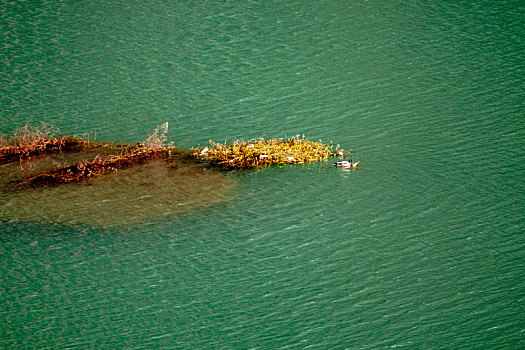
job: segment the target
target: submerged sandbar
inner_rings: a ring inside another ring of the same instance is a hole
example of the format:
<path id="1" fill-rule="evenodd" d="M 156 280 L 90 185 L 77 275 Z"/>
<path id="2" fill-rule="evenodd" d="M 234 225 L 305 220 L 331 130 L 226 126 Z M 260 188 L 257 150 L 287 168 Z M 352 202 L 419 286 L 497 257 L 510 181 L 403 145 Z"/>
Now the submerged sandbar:
<path id="1" fill-rule="evenodd" d="M 11 185 L 18 182 L 20 176 L 17 163 L 0 165 L 0 178 L 4 179 L 0 185 L 0 218 L 4 220 L 22 220 L 65 223 L 70 224 L 84 224 L 92 226 L 119 226 L 137 224 L 159 219 L 163 217 L 182 213 L 201 207 L 227 201 L 235 184 L 227 174 L 207 168 L 203 165 L 181 159 L 173 158 L 169 161 L 162 159 L 156 159 L 139 166 L 129 167 L 107 175 L 94 178 L 84 182 L 13 190 Z M 51 159 L 41 159 L 40 162 L 49 163 Z M 64 159 L 62 156 L 54 159 Z"/>
<path id="2" fill-rule="evenodd" d="M 0 200 L 0 219 L 17 220 L 29 220 L 87 224 L 101 226 L 135 224 L 227 200 L 230 189 L 235 185 L 228 173 L 218 169 L 233 170 L 264 167 L 275 165 L 299 164 L 325 160 L 331 157 L 344 155 L 344 151 L 330 143 L 314 142 L 299 136 L 286 139 L 257 139 L 248 141 L 236 140 L 230 145 L 211 142 L 210 147 L 196 148 L 186 151 L 177 148 L 167 142 L 168 123 L 163 123 L 143 143 L 133 144 L 102 143 L 69 136 L 54 137 L 55 129 L 44 124 L 39 127 L 26 126 L 17 130 L 13 136 L 0 138 Z"/>

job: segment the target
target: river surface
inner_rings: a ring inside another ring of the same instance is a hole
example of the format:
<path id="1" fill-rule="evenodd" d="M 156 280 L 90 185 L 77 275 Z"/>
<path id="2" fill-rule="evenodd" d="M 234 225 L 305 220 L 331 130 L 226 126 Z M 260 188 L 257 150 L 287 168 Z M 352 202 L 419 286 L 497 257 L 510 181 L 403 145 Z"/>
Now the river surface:
<path id="1" fill-rule="evenodd" d="M 384 349 L 398 347 L 414 349 L 525 349 L 525 84 L 524 61 L 525 7 L 522 1 L 279 1 L 84 1 L 5 1 L 0 7 L 0 133 L 7 134 L 26 124 L 51 123 L 66 134 L 95 133 L 98 140 L 135 143 L 145 140 L 156 126 L 169 121 L 168 139 L 183 148 L 239 138 L 281 137 L 299 134 L 340 144 L 363 166 L 355 171 L 336 168 L 329 162 L 217 174 L 217 187 L 208 177 L 204 186 L 187 178 L 185 184 L 172 188 L 164 175 L 156 186 L 155 169 L 139 179 L 123 172 L 115 190 L 91 184 L 60 189 L 62 197 L 30 193 L 16 201 L 5 190 L 0 197 L 0 349 L 154 348 L 217 349 Z M 148 196 L 139 186 L 145 179 L 156 199 L 130 205 L 130 198 Z M 184 206 L 190 196 L 196 204 L 187 210 L 162 212 L 162 202 Z M 91 211 L 110 200 L 123 203 L 106 208 L 103 217 Z M 78 194 L 90 185 L 96 195 Z"/>

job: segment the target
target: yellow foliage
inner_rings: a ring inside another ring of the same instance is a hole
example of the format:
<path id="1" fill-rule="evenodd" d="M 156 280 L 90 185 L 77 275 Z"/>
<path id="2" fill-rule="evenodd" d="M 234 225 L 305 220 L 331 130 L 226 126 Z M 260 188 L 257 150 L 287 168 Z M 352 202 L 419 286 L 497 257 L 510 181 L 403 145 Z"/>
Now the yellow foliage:
<path id="1" fill-rule="evenodd" d="M 296 136 L 286 140 L 279 138 L 267 140 L 261 138 L 251 141 L 235 140 L 232 145 L 221 144 L 210 141 L 211 145 L 210 148 L 193 148 L 190 153 L 196 157 L 214 162 L 219 166 L 229 169 L 252 168 L 260 168 L 275 164 L 285 165 L 286 164 L 299 164 L 325 160 L 330 157 L 343 155 L 344 151 L 340 149 L 338 144 L 335 149 L 332 143 L 325 145 L 321 141 L 313 142 L 304 137 Z"/>

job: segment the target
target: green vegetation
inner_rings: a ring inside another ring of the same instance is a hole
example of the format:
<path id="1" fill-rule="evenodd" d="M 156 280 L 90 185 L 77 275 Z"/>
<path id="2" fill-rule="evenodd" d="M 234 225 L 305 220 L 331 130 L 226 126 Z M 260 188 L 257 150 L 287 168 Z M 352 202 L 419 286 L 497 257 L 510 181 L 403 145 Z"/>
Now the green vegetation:
<path id="1" fill-rule="evenodd" d="M 330 157 L 339 156 L 344 156 L 344 151 L 337 145 L 335 149 L 333 144 L 323 144 L 320 140 L 314 143 L 303 136 L 297 136 L 285 140 L 278 138 L 267 140 L 261 138 L 249 141 L 238 140 L 234 141 L 232 145 L 220 144 L 210 141 L 211 145 L 210 148 L 195 148 L 191 150 L 191 154 L 196 157 L 210 161 L 220 167 L 228 169 L 259 168 L 275 164 L 281 165 L 290 164 L 299 164 L 325 160 Z"/>

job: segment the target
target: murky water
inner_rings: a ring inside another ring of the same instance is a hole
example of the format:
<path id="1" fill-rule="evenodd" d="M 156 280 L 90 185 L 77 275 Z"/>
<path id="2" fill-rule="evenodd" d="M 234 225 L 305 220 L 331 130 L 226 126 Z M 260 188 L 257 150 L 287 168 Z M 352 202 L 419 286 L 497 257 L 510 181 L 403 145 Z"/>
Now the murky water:
<path id="1" fill-rule="evenodd" d="M 70 153 L 62 153 L 25 161 L 20 164 L 16 162 L 0 166 L 0 175 L 4 181 L 0 205 L 0 215 L 6 220 L 15 220 L 70 224 L 78 224 L 103 227 L 122 226 L 154 221 L 193 209 L 227 200 L 234 183 L 223 173 L 187 159 L 182 155 L 174 155 L 173 159 L 159 159 L 120 170 L 112 174 L 102 176 L 75 184 L 19 189 L 15 185 L 30 175 L 42 173 L 47 169 L 53 169 L 59 166 L 67 166 L 81 160 L 92 160 L 96 155 L 113 154 L 116 149 L 97 148 L 86 152 Z"/>

